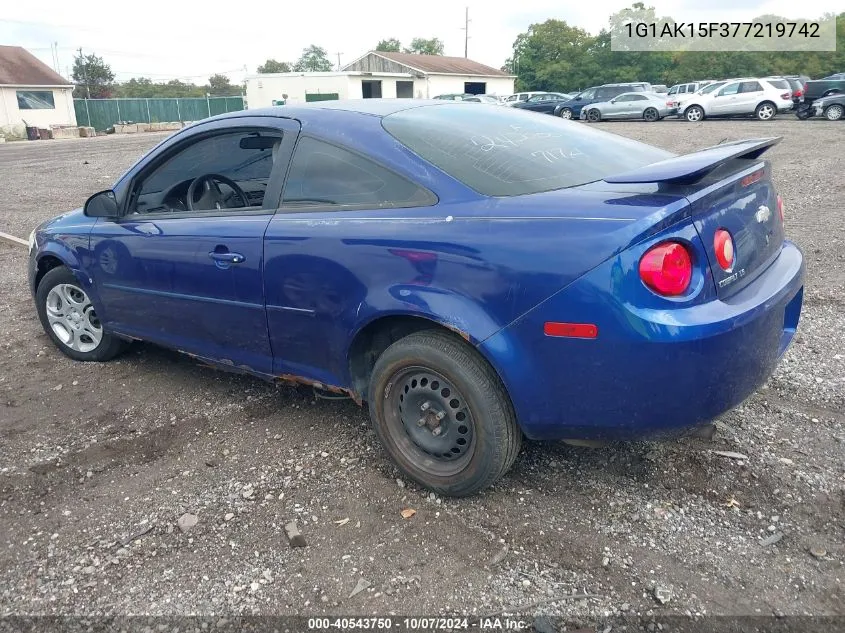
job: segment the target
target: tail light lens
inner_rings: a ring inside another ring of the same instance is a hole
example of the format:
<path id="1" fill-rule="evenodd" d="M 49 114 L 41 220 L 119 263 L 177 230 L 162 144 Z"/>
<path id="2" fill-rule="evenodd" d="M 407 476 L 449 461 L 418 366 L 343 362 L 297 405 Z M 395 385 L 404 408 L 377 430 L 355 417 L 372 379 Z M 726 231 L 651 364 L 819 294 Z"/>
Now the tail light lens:
<path id="1" fill-rule="evenodd" d="M 787 100 L 791 99 L 792 95 L 792 93 L 790 92 L 785 92 L 780 95 L 780 98 L 783 100 Z"/>
<path id="2" fill-rule="evenodd" d="M 692 262 L 689 252 L 683 244 L 676 242 L 665 242 L 649 249 L 640 260 L 639 271 L 642 281 L 655 292 L 664 296 L 677 296 L 683 294 L 689 287 L 692 276 Z"/>
<path id="3" fill-rule="evenodd" d="M 803 89 L 800 89 L 800 88 L 793 91 L 793 97 L 801 97 L 803 94 Z"/>
<path id="4" fill-rule="evenodd" d="M 778 193 L 777 198 L 777 206 L 780 220 L 783 225 L 785 221 L 784 214 L 784 204 L 781 196 Z"/>
<path id="5" fill-rule="evenodd" d="M 723 229 L 719 229 L 715 232 L 714 239 L 714 248 L 717 260 L 721 268 L 729 273 L 732 269 L 734 264 L 735 252 L 732 237 L 728 231 Z"/>

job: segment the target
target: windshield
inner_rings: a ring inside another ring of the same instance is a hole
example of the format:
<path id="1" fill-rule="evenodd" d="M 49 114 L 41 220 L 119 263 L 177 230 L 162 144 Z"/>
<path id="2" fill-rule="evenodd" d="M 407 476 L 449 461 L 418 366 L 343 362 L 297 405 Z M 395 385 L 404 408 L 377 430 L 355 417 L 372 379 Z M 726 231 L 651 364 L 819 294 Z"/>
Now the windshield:
<path id="1" fill-rule="evenodd" d="M 701 94 L 707 94 L 714 91 L 719 88 L 725 85 L 728 82 L 715 82 L 717 83 L 712 83 L 703 88 L 698 92 Z"/>
<path id="2" fill-rule="evenodd" d="M 439 106 L 426 106 L 400 111 L 383 118 L 382 123 L 387 132 L 426 160 L 479 193 L 490 196 L 510 196 L 528 194 L 581 185 L 669 158 L 674 154 L 626 138 L 554 117 L 508 108 L 478 109 L 455 104 Z"/>

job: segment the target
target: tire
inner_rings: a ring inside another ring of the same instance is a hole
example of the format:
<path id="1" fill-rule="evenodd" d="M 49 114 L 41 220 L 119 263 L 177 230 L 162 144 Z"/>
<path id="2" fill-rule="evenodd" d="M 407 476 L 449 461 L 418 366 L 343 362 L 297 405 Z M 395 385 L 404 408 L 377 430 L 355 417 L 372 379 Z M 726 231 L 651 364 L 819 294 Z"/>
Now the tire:
<path id="1" fill-rule="evenodd" d="M 643 119 L 648 122 L 655 122 L 660 120 L 659 112 L 656 108 L 650 107 L 645 110 L 643 114 Z"/>
<path id="2" fill-rule="evenodd" d="M 768 102 L 763 102 L 758 105 L 755 110 L 755 116 L 758 120 L 765 121 L 773 119 L 777 114 L 777 108 L 775 104 L 767 101 Z"/>
<path id="3" fill-rule="evenodd" d="M 704 109 L 697 105 L 693 105 L 684 110 L 684 115 L 685 119 L 689 122 L 699 122 L 704 120 L 705 116 Z"/>
<path id="4" fill-rule="evenodd" d="M 124 350 L 128 343 L 104 331 L 89 299 L 75 275 L 67 267 L 61 266 L 49 271 L 40 282 L 35 293 L 36 308 L 43 328 L 59 350 L 74 360 L 100 362 L 109 360 Z"/>
<path id="5" fill-rule="evenodd" d="M 521 447 L 522 436 L 509 398 L 496 373 L 473 348 L 453 335 L 435 330 L 427 330 L 412 334 L 393 343 L 377 360 L 369 384 L 369 410 L 374 429 L 386 451 L 404 474 L 429 489 L 447 496 L 468 496 L 487 488 L 503 476 L 513 464 Z"/>
<path id="6" fill-rule="evenodd" d="M 590 109 L 587 113 L 586 117 L 588 121 L 593 122 L 601 122 L 601 114 L 599 110 L 595 109 Z"/>
<path id="7" fill-rule="evenodd" d="M 826 119 L 830 121 L 834 121 L 841 120 L 845 114 L 845 106 L 838 104 L 833 104 L 824 109 L 823 114 Z"/>
<path id="8" fill-rule="evenodd" d="M 559 114 L 560 117 L 564 119 L 572 119 L 573 117 L 573 113 L 571 109 L 569 108 L 562 108 Z"/>

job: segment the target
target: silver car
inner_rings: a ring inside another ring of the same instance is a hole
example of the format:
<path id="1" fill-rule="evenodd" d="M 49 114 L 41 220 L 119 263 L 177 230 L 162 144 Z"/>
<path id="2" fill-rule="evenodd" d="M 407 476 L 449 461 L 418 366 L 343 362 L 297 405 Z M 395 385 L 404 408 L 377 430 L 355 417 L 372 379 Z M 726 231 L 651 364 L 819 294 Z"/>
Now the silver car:
<path id="1" fill-rule="evenodd" d="M 667 104 L 667 97 L 653 92 L 625 92 L 608 101 L 591 104 L 582 108 L 580 118 L 594 122 L 603 120 L 620 119 L 641 119 L 651 122 L 659 120 L 670 114 L 670 108 Z"/>

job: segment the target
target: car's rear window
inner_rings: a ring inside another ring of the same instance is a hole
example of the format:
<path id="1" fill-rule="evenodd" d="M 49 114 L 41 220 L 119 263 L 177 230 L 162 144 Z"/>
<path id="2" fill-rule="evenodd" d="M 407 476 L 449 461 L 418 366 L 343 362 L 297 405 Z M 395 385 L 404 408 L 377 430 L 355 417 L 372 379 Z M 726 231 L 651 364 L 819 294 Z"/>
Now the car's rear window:
<path id="1" fill-rule="evenodd" d="M 394 137 L 424 159 L 479 193 L 491 196 L 514 196 L 570 187 L 595 181 L 672 157 L 669 152 L 582 124 L 547 115 L 515 109 L 464 104 L 415 107 L 383 117 L 383 127 Z"/>
<path id="2" fill-rule="evenodd" d="M 767 80 L 769 84 L 778 89 L 791 89 L 790 85 L 788 81 L 784 79 L 774 79 L 770 80 Z"/>

